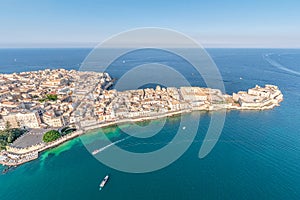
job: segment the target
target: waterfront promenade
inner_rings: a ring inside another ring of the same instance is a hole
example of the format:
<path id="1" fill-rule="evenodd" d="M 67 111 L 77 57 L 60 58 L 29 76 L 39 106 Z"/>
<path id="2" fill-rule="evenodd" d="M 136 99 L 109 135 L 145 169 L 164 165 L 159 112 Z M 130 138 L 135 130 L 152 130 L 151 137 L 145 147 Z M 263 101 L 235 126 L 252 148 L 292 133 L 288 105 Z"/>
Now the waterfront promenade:
<path id="1" fill-rule="evenodd" d="M 180 110 L 151 116 L 140 117 L 129 119 L 124 119 L 107 122 L 103 123 L 99 123 L 83 127 L 79 130 L 64 136 L 55 141 L 48 143 L 41 142 L 37 144 L 31 146 L 21 147 L 16 147 L 8 146 L 6 151 L 1 152 L 0 155 L 1 156 L 0 163 L 7 166 L 16 166 L 33 160 L 38 158 L 38 154 L 48 149 L 53 148 L 63 143 L 79 136 L 86 133 L 91 130 L 115 125 L 145 121 L 168 117 L 185 113 L 189 113 L 195 111 L 204 111 L 203 107 L 199 107 L 197 108 Z M 246 110 L 262 110 L 275 108 L 276 104 L 271 105 L 267 105 L 259 108 L 252 109 L 254 108 L 246 108 Z M 220 110 L 220 107 L 211 107 L 205 110 L 207 111 Z M 241 110 L 241 107 L 229 107 L 226 109 L 237 109 Z"/>
<path id="2" fill-rule="evenodd" d="M 41 142 L 41 143 L 24 148 L 21 148 L 8 146 L 6 151 L 1 151 L 0 156 L 2 156 L 2 161 L 0 158 L 0 164 L 6 165 L 9 166 L 16 166 L 30 161 L 38 158 L 39 153 L 51 148 L 55 147 L 65 142 L 81 135 L 84 133 L 82 130 L 79 130 L 64 136 L 52 142 L 48 143 Z"/>

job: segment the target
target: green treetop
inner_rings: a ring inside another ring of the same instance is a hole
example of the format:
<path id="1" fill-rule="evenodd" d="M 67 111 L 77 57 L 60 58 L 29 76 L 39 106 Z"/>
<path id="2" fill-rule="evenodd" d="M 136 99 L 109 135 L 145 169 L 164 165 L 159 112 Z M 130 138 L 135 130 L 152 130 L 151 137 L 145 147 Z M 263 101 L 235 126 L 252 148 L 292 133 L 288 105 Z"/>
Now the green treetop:
<path id="1" fill-rule="evenodd" d="M 59 137 L 60 139 L 60 135 L 58 131 L 54 130 L 51 130 L 47 132 L 43 135 L 43 141 L 47 143 L 50 142 L 57 140 Z"/>

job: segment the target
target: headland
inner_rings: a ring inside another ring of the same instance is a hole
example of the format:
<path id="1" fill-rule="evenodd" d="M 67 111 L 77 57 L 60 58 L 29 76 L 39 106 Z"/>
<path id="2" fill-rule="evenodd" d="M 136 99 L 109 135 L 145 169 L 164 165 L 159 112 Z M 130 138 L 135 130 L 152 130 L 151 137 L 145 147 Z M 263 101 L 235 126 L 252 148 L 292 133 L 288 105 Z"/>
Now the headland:
<path id="1" fill-rule="evenodd" d="M 161 87 L 122 91 L 110 89 L 114 81 L 107 73 L 85 72 L 61 69 L 53 70 L 43 70 L 0 75 L 0 130 L 18 129 L 27 130 L 24 134 L 8 144 L 0 153 L 0 163 L 7 166 L 16 166 L 38 158 L 39 153 L 47 149 L 52 148 L 85 133 L 89 130 L 122 123 L 150 120 L 198 110 L 203 111 L 230 110 L 260 110 L 273 109 L 283 100 L 283 96 L 278 87 L 274 85 L 256 86 L 246 91 L 240 91 L 231 95 L 222 93 L 219 89 L 196 87 L 169 87 L 165 88 Z M 50 130 L 56 130 L 62 135 L 57 139 L 50 142 L 43 141 L 43 134 Z"/>

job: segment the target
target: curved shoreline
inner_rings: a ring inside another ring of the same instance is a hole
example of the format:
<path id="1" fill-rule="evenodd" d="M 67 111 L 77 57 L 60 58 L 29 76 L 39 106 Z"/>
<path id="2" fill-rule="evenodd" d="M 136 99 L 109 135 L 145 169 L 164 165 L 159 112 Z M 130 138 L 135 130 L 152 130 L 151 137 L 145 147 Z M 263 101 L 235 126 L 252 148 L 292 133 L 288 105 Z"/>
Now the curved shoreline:
<path id="1" fill-rule="evenodd" d="M 27 162 L 29 162 L 38 158 L 40 153 L 49 149 L 54 148 L 66 142 L 85 134 L 89 133 L 89 131 L 101 128 L 118 125 L 119 124 L 123 124 L 144 121 L 148 121 L 162 118 L 169 117 L 184 113 L 190 113 L 194 110 L 182 110 L 161 115 L 153 116 L 141 117 L 143 118 L 129 119 L 118 120 L 111 122 L 105 123 L 101 123 L 96 125 L 85 127 L 85 129 L 79 130 L 78 130 L 63 137 L 62 137 L 55 141 L 47 144 L 43 143 L 27 148 L 22 148 L 8 147 L 7 151 L 2 155 L 4 155 L 10 158 L 7 162 L 0 161 L 0 164 L 7 166 L 16 166 L 21 165 Z M 25 157 L 28 159 L 20 158 L 16 158 L 18 159 L 12 158 L 16 156 Z"/>
<path id="2" fill-rule="evenodd" d="M 66 142 L 85 134 L 89 133 L 89 131 L 101 128 L 113 126 L 121 124 L 131 123 L 145 121 L 149 121 L 177 115 L 187 113 L 191 113 L 195 111 L 199 111 L 212 112 L 223 110 L 227 111 L 234 110 L 259 110 L 272 109 L 277 105 L 273 104 L 272 105 L 259 108 L 247 108 L 235 107 L 219 109 L 218 108 L 212 109 L 195 108 L 191 109 L 187 109 L 171 112 L 165 113 L 160 115 L 140 117 L 139 118 L 123 119 L 110 122 L 103 123 L 99 123 L 94 125 L 86 126 L 80 130 L 74 132 L 64 136 L 53 142 L 45 144 L 46 143 L 42 143 L 26 148 L 22 148 L 8 147 L 6 152 L 3 154 L 3 151 L 0 155 L 4 155 L 10 159 L 7 161 L 0 161 L 0 164 L 7 166 L 17 166 L 29 162 L 38 158 L 40 153 L 49 149 L 54 148 Z M 18 158 L 12 158 L 14 157 L 20 157 Z"/>
<path id="3" fill-rule="evenodd" d="M 204 111 L 209 112 L 235 110 L 263 110 L 272 109 L 277 106 L 283 99 L 283 95 L 277 86 L 267 85 L 265 86 L 274 92 L 270 94 L 268 98 L 263 98 L 263 101 L 257 103 L 256 98 L 261 98 L 261 93 L 257 94 L 261 88 L 264 92 L 265 88 L 257 86 L 253 89 L 249 89 L 248 93 L 242 92 L 235 94 L 231 97 L 229 97 L 232 101 L 220 103 L 205 102 L 200 105 L 191 103 L 178 108 L 165 111 L 155 112 L 148 112 L 133 118 L 134 117 L 122 116 L 118 118 L 112 118 L 111 120 L 101 121 L 95 121 L 91 123 L 88 121 L 81 121 L 76 123 L 77 131 L 71 133 L 63 136 L 53 142 L 47 143 L 42 142 L 25 148 L 21 148 L 9 146 L 8 145 L 6 151 L 0 151 L 0 164 L 10 166 L 14 165 L 15 166 L 37 159 L 40 153 L 48 149 L 58 146 L 63 143 L 84 134 L 89 132 L 91 130 L 127 123 L 131 123 L 143 121 L 148 121 L 172 116 L 185 113 L 190 113 L 194 111 Z M 235 103 L 239 101 L 239 104 Z"/>

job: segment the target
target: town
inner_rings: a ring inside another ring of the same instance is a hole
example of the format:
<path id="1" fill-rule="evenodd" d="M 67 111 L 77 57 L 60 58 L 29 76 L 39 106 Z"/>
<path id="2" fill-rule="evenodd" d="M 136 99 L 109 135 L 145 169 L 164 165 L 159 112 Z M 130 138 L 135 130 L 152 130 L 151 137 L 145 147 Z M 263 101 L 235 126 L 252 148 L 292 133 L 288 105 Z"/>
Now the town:
<path id="1" fill-rule="evenodd" d="M 39 152 L 58 145 L 66 141 L 83 134 L 88 130 L 119 123 L 141 120 L 147 120 L 196 110 L 211 111 L 223 109 L 254 110 L 260 110 L 271 109 L 280 104 L 284 97 L 276 85 L 255 86 L 247 91 L 241 91 L 230 95 L 224 94 L 218 89 L 195 87 L 183 87 L 177 88 L 156 86 L 156 88 L 151 88 L 123 91 L 117 91 L 111 88 L 114 81 L 107 73 L 87 72 L 73 70 L 57 69 L 53 70 L 48 69 L 43 70 L 0 75 L 0 130 L 17 129 L 25 130 L 21 136 L 6 144 L 0 154 L 0 164 L 12 166 L 21 164 L 37 158 Z M 45 133 L 54 129 L 62 135 L 53 141 L 44 142 L 43 137 Z M 61 133 L 70 129 L 74 130 L 65 135 Z"/>

